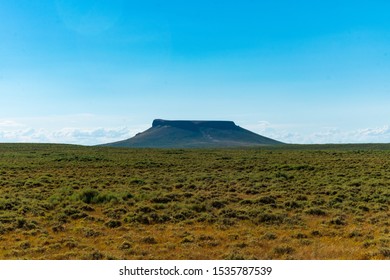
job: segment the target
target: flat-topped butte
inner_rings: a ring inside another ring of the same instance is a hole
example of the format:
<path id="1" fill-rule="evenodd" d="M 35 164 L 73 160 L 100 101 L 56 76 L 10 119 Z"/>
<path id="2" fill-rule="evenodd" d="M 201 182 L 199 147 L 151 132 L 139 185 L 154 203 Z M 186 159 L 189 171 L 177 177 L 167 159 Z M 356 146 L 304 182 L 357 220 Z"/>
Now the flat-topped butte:
<path id="1" fill-rule="evenodd" d="M 129 139 L 117 142 L 107 144 L 104 146 L 127 147 L 154 148 L 207 148 L 230 147 L 249 147 L 269 145 L 279 145 L 283 143 L 252 132 L 238 126 L 232 121 L 221 121 L 209 120 L 205 121 L 199 120 L 171 120 L 155 119 L 152 124 L 152 127 L 145 131 L 140 133 Z"/>

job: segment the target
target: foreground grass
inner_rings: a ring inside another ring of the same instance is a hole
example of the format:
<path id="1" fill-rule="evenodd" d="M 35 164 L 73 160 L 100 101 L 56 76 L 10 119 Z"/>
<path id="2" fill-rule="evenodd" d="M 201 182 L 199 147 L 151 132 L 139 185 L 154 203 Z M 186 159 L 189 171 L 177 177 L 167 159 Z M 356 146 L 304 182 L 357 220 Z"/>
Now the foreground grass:
<path id="1" fill-rule="evenodd" d="M 1 144 L 0 149 L 0 259 L 390 259 L 390 187 L 390 145 L 378 145 L 294 146 L 256 149 L 190 150 L 169 150 L 129 149 L 28 144 Z"/>

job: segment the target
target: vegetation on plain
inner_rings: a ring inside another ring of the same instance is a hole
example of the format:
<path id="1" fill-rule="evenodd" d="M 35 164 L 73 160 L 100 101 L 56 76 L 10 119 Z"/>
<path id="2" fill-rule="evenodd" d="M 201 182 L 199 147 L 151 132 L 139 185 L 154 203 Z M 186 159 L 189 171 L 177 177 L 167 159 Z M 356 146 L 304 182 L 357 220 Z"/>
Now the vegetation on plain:
<path id="1" fill-rule="evenodd" d="M 0 259 L 390 259 L 390 145 L 292 145 L 246 149 L 133 149 L 40 144 L 0 144 Z"/>

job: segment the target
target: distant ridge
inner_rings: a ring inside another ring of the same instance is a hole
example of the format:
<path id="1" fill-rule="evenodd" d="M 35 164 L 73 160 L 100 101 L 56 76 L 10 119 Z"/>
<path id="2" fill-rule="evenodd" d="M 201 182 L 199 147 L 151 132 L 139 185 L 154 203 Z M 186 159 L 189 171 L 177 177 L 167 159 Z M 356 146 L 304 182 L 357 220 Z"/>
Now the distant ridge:
<path id="1" fill-rule="evenodd" d="M 174 120 L 155 119 L 152 124 L 152 127 L 145 131 L 140 133 L 129 139 L 117 142 L 105 144 L 104 146 L 120 147 L 147 148 L 206 148 L 229 147 L 245 147 L 271 145 L 279 145 L 283 143 L 257 134 L 238 126 L 232 121 L 222 121 Z"/>

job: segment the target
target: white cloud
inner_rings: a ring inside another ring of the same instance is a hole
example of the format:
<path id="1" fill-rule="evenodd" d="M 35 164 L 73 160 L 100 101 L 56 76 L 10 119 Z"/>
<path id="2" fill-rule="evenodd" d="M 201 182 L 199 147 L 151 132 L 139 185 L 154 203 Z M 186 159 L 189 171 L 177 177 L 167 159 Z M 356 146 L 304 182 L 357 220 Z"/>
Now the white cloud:
<path id="1" fill-rule="evenodd" d="M 69 128 L 65 128 L 57 130 L 35 129 L 32 128 L 19 130 L 4 130 L 0 131 L 0 142 L 18 142 L 41 143 L 65 143 L 72 144 L 93 145 L 123 140 L 129 138 L 134 134 L 133 130 L 124 127 L 122 128 L 113 128 L 109 129 L 101 128 L 89 129 Z"/>
<path id="2" fill-rule="evenodd" d="M 104 128 L 84 129 L 74 128 L 65 128 L 51 133 L 50 136 L 52 140 L 51 142 L 65 141 L 66 143 L 83 144 L 88 145 L 92 144 L 105 143 L 117 141 L 126 139 L 131 137 L 134 133 L 132 130 L 126 127 L 120 128 L 112 128 L 108 129 Z"/>
<path id="3" fill-rule="evenodd" d="M 44 117 L 21 118 L 7 119 L 0 119 L 0 142 L 5 142 L 60 143 L 91 145 L 106 143 L 127 139 L 139 132 L 146 129 L 145 126 L 137 126 L 129 129 L 126 124 L 130 122 L 126 117 L 118 116 L 98 116 L 90 114 L 77 114 L 75 115 L 63 115 Z M 118 127 L 118 124 L 125 124 Z"/>
<path id="4" fill-rule="evenodd" d="M 390 129 L 389 125 L 386 125 L 380 128 L 372 128 L 360 130 L 357 132 L 361 135 L 368 136 L 368 137 L 377 136 L 390 135 Z"/>
<path id="5" fill-rule="evenodd" d="M 389 143 L 390 141 L 390 129 L 389 125 L 384 125 L 386 126 L 375 128 L 370 128 L 362 129 L 355 131 L 354 135 L 360 143 L 361 142 L 375 142 L 380 143 L 378 142 L 385 143 Z"/>
<path id="6" fill-rule="evenodd" d="M 352 130 L 337 128 L 339 127 L 312 127 L 301 125 L 279 124 L 275 124 L 265 121 L 259 121 L 258 123 L 246 126 L 245 128 L 249 129 L 257 133 L 286 143 L 309 144 L 343 143 L 390 143 L 390 126 L 386 125 L 382 127 L 366 128 Z"/>

